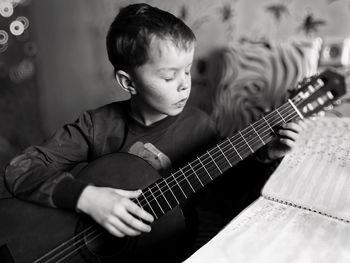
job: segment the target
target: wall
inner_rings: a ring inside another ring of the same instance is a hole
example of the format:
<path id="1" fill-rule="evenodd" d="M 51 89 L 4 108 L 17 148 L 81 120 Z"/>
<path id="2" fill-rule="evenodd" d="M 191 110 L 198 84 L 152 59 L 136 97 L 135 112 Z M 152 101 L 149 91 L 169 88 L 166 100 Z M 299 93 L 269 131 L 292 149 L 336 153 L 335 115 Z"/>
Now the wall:
<path id="1" fill-rule="evenodd" d="M 31 15 L 29 5 L 18 6 L 14 8 L 2 9 L 4 5 L 0 5 L 0 174 L 2 169 L 13 155 L 20 152 L 23 148 L 33 143 L 38 143 L 42 141 L 44 132 L 41 126 L 42 122 L 41 115 L 39 94 L 36 79 L 36 46 L 32 34 Z M 23 26 L 18 28 L 10 26 L 15 24 L 20 21 L 24 21 Z"/>
<path id="2" fill-rule="evenodd" d="M 107 57 L 104 51 L 104 38 L 94 31 L 94 22 L 97 2 L 80 0 L 72 1 L 50 1 L 36 1 L 32 3 L 35 20 L 36 36 L 40 51 L 38 55 L 38 66 L 40 73 L 38 77 L 38 81 L 40 88 L 44 127 L 47 133 L 51 133 L 64 123 L 74 120 L 80 111 L 106 103 L 117 98 L 121 99 L 123 95 L 114 85 L 112 73 L 112 68 L 107 65 Z M 101 61 L 105 61 L 103 67 L 99 66 Z M 102 71 L 107 69 L 107 73 Z"/>

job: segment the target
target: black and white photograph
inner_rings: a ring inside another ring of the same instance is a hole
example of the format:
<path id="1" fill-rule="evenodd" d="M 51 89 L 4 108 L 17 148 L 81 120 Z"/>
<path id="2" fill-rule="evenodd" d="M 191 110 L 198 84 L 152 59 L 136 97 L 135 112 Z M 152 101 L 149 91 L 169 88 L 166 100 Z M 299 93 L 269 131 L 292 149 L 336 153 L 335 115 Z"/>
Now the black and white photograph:
<path id="1" fill-rule="evenodd" d="M 350 86 L 350 0 L 94 0 L 0 0 L 0 263 L 130 263 L 143 262 L 190 263 L 350 263 L 350 95 L 347 91 Z"/>

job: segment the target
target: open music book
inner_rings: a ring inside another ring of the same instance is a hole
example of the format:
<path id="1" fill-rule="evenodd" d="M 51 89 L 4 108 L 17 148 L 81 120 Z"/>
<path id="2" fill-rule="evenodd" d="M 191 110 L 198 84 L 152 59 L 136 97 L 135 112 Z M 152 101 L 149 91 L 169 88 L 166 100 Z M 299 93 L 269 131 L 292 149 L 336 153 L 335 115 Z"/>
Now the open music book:
<path id="1" fill-rule="evenodd" d="M 301 135 L 294 150 L 286 156 L 265 185 L 259 198 L 229 223 L 221 232 L 184 262 L 186 263 L 207 262 L 221 263 L 226 262 L 276 262 L 280 263 L 309 262 L 350 262 L 350 118 L 332 118 L 326 117 L 312 121 Z"/>

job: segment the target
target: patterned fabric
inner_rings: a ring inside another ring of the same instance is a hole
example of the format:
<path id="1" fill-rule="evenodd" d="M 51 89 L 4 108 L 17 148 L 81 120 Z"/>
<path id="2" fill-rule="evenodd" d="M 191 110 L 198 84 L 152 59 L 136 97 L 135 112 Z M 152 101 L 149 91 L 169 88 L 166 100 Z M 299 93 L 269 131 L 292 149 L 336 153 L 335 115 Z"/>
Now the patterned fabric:
<path id="1" fill-rule="evenodd" d="M 305 77 L 310 76 L 316 73 L 319 53 L 322 44 L 320 38 L 312 41 L 286 42 L 282 43 L 244 42 L 234 47 L 225 48 L 215 56 L 214 69 L 217 71 L 213 73 L 215 77 L 213 85 L 212 108 L 212 116 L 216 124 L 221 136 L 228 136 L 240 130 L 263 115 L 268 110 L 278 107 L 284 102 L 288 95 L 287 90 L 295 88 L 299 82 Z"/>

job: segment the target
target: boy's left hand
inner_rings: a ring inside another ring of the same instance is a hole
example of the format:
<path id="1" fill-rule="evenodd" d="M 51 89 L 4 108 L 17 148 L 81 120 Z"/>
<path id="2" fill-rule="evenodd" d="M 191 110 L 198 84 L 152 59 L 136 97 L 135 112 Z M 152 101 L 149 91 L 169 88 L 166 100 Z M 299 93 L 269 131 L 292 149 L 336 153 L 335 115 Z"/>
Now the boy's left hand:
<path id="1" fill-rule="evenodd" d="M 284 157 L 295 145 L 295 143 L 299 136 L 300 132 L 304 129 L 306 125 L 303 120 L 301 120 L 297 122 L 291 122 L 283 124 L 280 128 L 276 133 L 277 137 L 275 138 L 266 146 L 267 148 L 266 155 L 267 153 L 267 159 L 272 160 L 276 160 L 276 159 Z"/>

